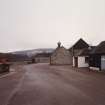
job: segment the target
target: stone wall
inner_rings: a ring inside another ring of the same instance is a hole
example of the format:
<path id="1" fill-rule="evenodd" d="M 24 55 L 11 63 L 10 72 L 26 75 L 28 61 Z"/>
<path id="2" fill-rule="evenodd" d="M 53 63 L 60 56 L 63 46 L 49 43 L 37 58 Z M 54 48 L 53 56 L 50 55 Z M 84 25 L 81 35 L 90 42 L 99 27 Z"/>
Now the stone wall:
<path id="1" fill-rule="evenodd" d="M 50 64 L 55 65 L 67 65 L 71 64 L 72 66 L 72 56 L 71 56 L 69 51 L 63 47 L 59 47 L 61 48 L 57 48 L 52 55 L 50 60 Z"/>
<path id="2" fill-rule="evenodd" d="M 50 61 L 50 57 L 36 57 L 35 60 L 36 63 L 49 63 Z"/>

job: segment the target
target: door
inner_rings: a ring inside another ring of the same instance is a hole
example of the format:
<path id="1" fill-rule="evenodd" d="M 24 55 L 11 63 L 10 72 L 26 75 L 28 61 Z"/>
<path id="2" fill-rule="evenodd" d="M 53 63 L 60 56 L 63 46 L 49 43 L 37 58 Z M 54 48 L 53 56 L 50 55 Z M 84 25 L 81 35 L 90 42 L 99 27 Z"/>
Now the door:
<path id="1" fill-rule="evenodd" d="M 78 67 L 78 57 L 75 57 L 75 67 Z"/>

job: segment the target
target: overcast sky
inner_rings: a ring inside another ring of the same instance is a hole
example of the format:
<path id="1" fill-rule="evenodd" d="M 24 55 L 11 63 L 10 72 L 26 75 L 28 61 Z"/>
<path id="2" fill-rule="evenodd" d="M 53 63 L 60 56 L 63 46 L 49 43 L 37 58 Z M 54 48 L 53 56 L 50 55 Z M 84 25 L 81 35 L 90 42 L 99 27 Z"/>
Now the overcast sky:
<path id="1" fill-rule="evenodd" d="M 89 43 L 95 45 L 104 40 L 105 40 L 105 0 L 0 0 L 0 52 L 4 52 L 11 51 L 27 49 L 44 48 L 52 48 L 56 47 L 56 43 L 60 40 L 65 47 L 70 47 L 76 41 L 81 37 Z"/>

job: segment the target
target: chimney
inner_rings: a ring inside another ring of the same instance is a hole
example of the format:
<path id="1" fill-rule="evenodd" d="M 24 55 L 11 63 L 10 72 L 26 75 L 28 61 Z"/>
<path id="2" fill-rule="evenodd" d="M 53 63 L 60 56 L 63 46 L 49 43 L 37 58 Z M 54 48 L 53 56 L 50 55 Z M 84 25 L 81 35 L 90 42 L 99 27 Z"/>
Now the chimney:
<path id="1" fill-rule="evenodd" d="M 61 46 L 61 42 L 56 43 L 58 44 L 58 48 L 62 47 Z"/>

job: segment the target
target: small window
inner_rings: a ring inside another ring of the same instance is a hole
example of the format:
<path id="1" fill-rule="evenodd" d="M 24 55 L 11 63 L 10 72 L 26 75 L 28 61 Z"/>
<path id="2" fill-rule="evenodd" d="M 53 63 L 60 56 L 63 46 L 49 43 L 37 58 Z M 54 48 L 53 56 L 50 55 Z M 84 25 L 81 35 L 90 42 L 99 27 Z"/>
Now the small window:
<path id="1" fill-rule="evenodd" d="M 89 63 L 89 57 L 85 57 L 85 63 Z"/>

